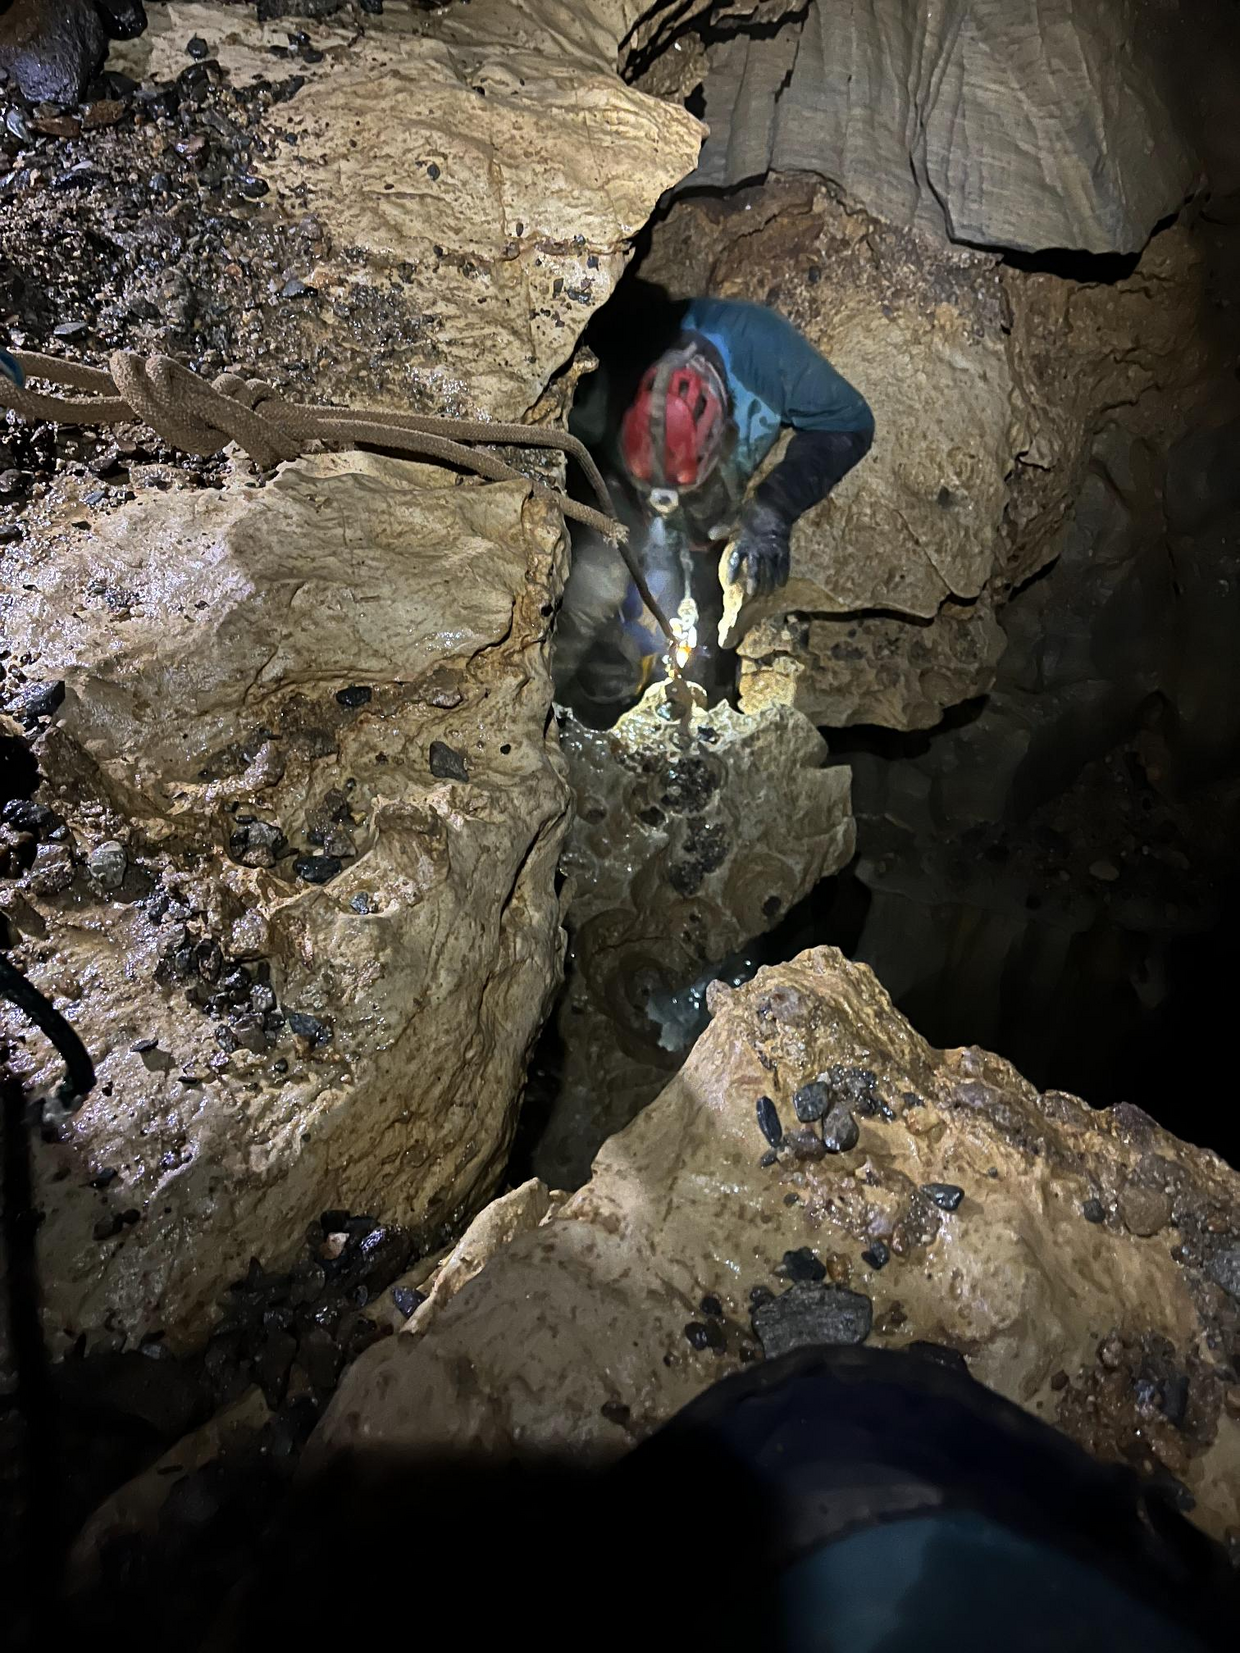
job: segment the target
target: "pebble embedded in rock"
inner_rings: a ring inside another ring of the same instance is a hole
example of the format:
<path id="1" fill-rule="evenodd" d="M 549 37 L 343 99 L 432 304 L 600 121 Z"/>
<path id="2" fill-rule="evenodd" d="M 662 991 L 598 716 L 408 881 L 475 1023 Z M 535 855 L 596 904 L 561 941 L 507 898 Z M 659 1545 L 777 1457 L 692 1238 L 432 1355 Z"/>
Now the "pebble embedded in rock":
<path id="1" fill-rule="evenodd" d="M 1171 1217 L 1171 1202 L 1164 1190 L 1145 1187 L 1138 1184 L 1131 1184 L 1125 1187 L 1118 1200 L 1118 1211 L 1128 1231 L 1136 1237 L 1152 1237 L 1166 1227 Z"/>
<path id="2" fill-rule="evenodd" d="M 823 1158 L 827 1150 L 821 1137 L 812 1127 L 807 1126 L 788 1132 L 783 1139 L 782 1149 L 785 1153 L 790 1152 L 794 1159 L 801 1161 L 813 1161 Z"/>
<path id="3" fill-rule="evenodd" d="M 342 870 L 343 863 L 338 856 L 329 855 L 298 857 L 294 862 L 294 871 L 297 877 L 310 884 L 323 885 L 335 878 Z"/>
<path id="4" fill-rule="evenodd" d="M 875 1270 L 880 1270 L 886 1265 L 890 1258 L 890 1250 L 886 1243 L 880 1239 L 875 1239 L 868 1248 L 861 1253 L 862 1260 Z"/>
<path id="5" fill-rule="evenodd" d="M 823 1121 L 822 1129 L 824 1149 L 829 1153 L 847 1152 L 856 1146 L 859 1139 L 859 1127 L 847 1107 L 837 1103 Z"/>
<path id="6" fill-rule="evenodd" d="M 332 1038 L 332 1028 L 330 1023 L 325 1022 L 314 1016 L 304 1012 L 290 1011 L 287 1016 L 287 1025 L 292 1032 L 299 1037 L 310 1039 L 316 1044 L 329 1043 Z"/>
<path id="7" fill-rule="evenodd" d="M 1216 1253 L 1206 1266 L 1206 1272 L 1210 1278 L 1234 1299 L 1240 1302 L 1240 1245 Z"/>
<path id="8" fill-rule="evenodd" d="M 967 1375 L 968 1369 L 964 1355 L 958 1350 L 946 1345 L 927 1340 L 914 1340 L 905 1346 L 905 1352 Z"/>
<path id="9" fill-rule="evenodd" d="M 938 1182 L 931 1182 L 922 1185 L 922 1191 L 942 1210 L 952 1212 L 958 1208 L 964 1196 L 964 1190 L 957 1185 Z"/>
<path id="10" fill-rule="evenodd" d="M 200 61 L 208 56 L 209 48 L 207 43 L 201 36 L 193 36 L 188 41 L 185 49 L 189 56 L 194 59 Z"/>
<path id="11" fill-rule="evenodd" d="M 127 867 L 127 854 L 123 846 L 115 840 L 109 840 L 101 843 L 92 851 L 87 861 L 87 869 L 91 877 L 104 889 L 116 889 L 123 883 Z"/>
<path id="12" fill-rule="evenodd" d="M 720 1299 L 712 1294 L 706 1294 L 701 1300 L 699 1307 L 702 1314 L 710 1318 L 722 1318 L 725 1313 Z"/>
<path id="13" fill-rule="evenodd" d="M 756 1304 L 751 1315 L 753 1330 L 768 1360 L 795 1349 L 820 1345 L 851 1345 L 864 1343 L 872 1327 L 873 1310 L 871 1300 L 864 1295 L 838 1285 L 808 1282 L 793 1285 L 781 1295 Z"/>
<path id="14" fill-rule="evenodd" d="M 831 1106 L 832 1097 L 827 1085 L 820 1081 L 813 1081 L 800 1087 L 796 1092 L 793 1099 L 793 1105 L 798 1119 L 804 1123 L 811 1123 L 821 1119 Z"/>
<path id="15" fill-rule="evenodd" d="M 285 298 L 294 298 L 306 296 L 312 291 L 303 280 L 294 277 L 289 279 L 281 290 L 281 296 Z M 365 697 L 369 699 L 369 690 Z M 339 693 L 337 699 L 341 698 Z M 342 702 L 343 705 L 349 702 Z"/>
<path id="16" fill-rule="evenodd" d="M 757 1120 L 760 1130 L 772 1148 L 777 1148 L 782 1140 L 783 1132 L 775 1105 L 769 1096 L 763 1095 L 758 1098 L 756 1106 Z"/>
<path id="17" fill-rule="evenodd" d="M 253 868 L 272 868 L 287 844 L 281 829 L 271 823 L 251 819 L 238 827 L 230 836 L 229 851 L 231 857 L 242 865 Z"/>
<path id="18" fill-rule="evenodd" d="M 792 1282 L 815 1282 L 823 1280 L 826 1275 L 826 1268 L 808 1246 L 785 1252 L 779 1270 Z"/>
<path id="19" fill-rule="evenodd" d="M 1106 1217 L 1106 1211 L 1101 1201 L 1095 1197 L 1091 1197 L 1084 1202 L 1081 1209 L 1082 1215 L 1086 1221 L 1096 1225 L 1104 1222 Z"/>
<path id="20" fill-rule="evenodd" d="M 363 706 L 371 701 L 373 692 L 369 686 L 363 685 L 350 685 L 338 691 L 335 696 L 337 703 L 346 708 L 353 709 Z"/>
<path id="21" fill-rule="evenodd" d="M 600 1409 L 601 1415 L 608 1421 L 618 1426 L 624 1426 L 629 1422 L 631 1414 L 630 1407 L 624 1403 L 613 1400 L 603 1403 Z"/>
<path id="22" fill-rule="evenodd" d="M 431 743 L 429 750 L 429 766 L 432 775 L 439 779 L 450 779 L 465 782 L 470 778 L 463 755 L 442 741 L 436 740 Z"/>
<path id="23" fill-rule="evenodd" d="M 393 1302 L 398 1311 L 408 1320 L 425 1299 L 425 1294 L 412 1288 L 398 1286 L 393 1288 L 392 1295 Z"/>

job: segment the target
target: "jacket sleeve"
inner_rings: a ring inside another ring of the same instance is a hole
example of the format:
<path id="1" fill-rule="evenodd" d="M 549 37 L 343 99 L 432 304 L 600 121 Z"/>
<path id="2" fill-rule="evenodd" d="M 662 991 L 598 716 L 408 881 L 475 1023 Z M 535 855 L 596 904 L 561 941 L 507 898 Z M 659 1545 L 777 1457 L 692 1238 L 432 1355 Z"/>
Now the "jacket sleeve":
<path id="1" fill-rule="evenodd" d="M 867 452 L 874 436 L 874 418 L 866 399 L 779 312 L 748 302 L 700 299 L 691 303 L 685 322 L 726 340 L 726 366 L 736 381 L 764 402 L 782 423 L 792 426 L 795 433 L 783 458 L 756 491 L 756 497 L 778 510 L 789 524 L 824 497 Z"/>

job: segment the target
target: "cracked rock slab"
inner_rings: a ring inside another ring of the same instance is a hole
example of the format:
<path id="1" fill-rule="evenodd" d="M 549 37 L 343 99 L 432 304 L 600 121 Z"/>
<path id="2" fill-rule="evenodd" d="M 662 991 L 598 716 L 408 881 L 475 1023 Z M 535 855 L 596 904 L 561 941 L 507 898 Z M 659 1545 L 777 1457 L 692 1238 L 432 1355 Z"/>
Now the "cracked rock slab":
<path id="1" fill-rule="evenodd" d="M 963 1355 L 974 1377 L 1062 1429 L 1095 1454 L 1178 1480 L 1196 1502 L 1191 1516 L 1216 1537 L 1240 1524 L 1240 1426 L 1227 1350 L 1237 1331 L 1237 1307 L 1226 1286 L 1240 1228 L 1240 1179 L 1214 1155 L 1172 1138 L 1134 1107 L 1097 1111 L 1060 1092 L 1039 1093 L 1007 1063 L 980 1050 L 933 1051 L 897 1013 L 871 972 L 822 947 L 733 990 L 715 988 L 715 1018 L 664 1093 L 598 1153 L 591 1181 L 550 1218 L 500 1248 L 419 1336 L 414 1329 L 367 1350 L 349 1372 L 310 1446 L 312 1461 L 356 1445 L 503 1452 L 558 1448 L 601 1459 L 617 1455 L 725 1373 L 758 1356 L 749 1328 L 751 1302 L 784 1289 L 784 1254 L 809 1247 L 831 1282 L 871 1304 L 870 1345 L 936 1344 Z M 790 1120 L 795 1090 L 835 1064 L 872 1073 L 874 1094 L 889 1106 L 861 1117 L 858 1146 L 840 1156 L 766 1164 L 755 1099 L 769 1093 Z M 1172 1220 L 1155 1235 L 1135 1236 L 1120 1216 L 1120 1196 L 1135 1183 L 1166 1195 Z M 690 1338 L 704 1295 L 719 1300 L 713 1339 Z M 618 1406 L 629 1409 L 623 1432 L 608 1420 Z M 946 1206 L 933 1196 L 938 1184 L 953 1189 Z"/>

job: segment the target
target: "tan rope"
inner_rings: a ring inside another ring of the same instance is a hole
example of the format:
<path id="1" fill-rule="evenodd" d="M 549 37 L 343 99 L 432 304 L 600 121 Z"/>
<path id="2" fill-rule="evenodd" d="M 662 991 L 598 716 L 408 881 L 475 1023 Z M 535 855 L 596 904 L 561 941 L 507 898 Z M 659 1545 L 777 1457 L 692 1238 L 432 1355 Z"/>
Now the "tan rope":
<path id="1" fill-rule="evenodd" d="M 675 637 L 627 543 L 627 529 L 616 518 L 607 485 L 585 446 L 570 434 L 535 426 L 287 402 L 267 383 L 224 372 L 209 383 L 167 355 L 142 356 L 122 350 L 109 357 L 109 372 L 56 357 L 21 351 L 13 353 L 27 376 L 95 394 L 76 400 L 18 386 L 0 374 L 0 404 L 25 418 L 71 425 L 97 425 L 141 421 L 171 446 L 200 457 L 214 454 L 234 441 L 264 470 L 299 456 L 314 442 L 351 446 L 365 444 L 453 464 L 494 481 L 520 480 L 568 517 L 596 530 L 617 545 L 643 600 L 669 639 Z M 595 510 L 468 443 L 555 448 L 577 461 L 603 507 Z"/>

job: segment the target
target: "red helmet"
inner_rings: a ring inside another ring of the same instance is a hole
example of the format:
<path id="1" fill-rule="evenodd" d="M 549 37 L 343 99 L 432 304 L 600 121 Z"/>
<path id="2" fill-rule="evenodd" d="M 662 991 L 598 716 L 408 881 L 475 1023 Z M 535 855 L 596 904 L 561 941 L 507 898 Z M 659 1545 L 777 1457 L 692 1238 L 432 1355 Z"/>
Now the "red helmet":
<path id="1" fill-rule="evenodd" d="M 720 459 L 729 417 L 727 392 L 721 371 L 699 345 L 670 350 L 646 371 L 634 400 L 624 416 L 621 429 L 622 452 L 627 471 L 634 481 L 655 488 L 692 489 L 703 483 Z"/>

